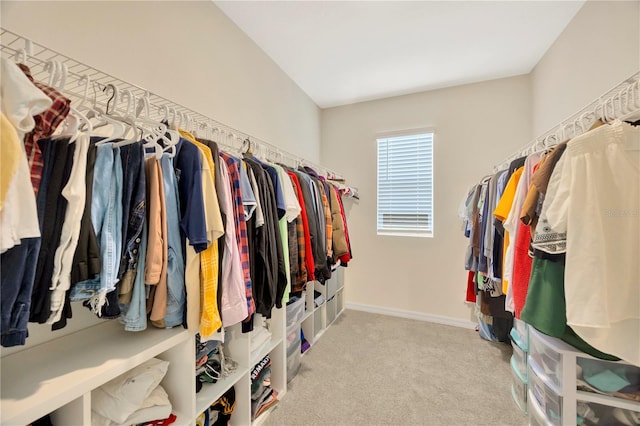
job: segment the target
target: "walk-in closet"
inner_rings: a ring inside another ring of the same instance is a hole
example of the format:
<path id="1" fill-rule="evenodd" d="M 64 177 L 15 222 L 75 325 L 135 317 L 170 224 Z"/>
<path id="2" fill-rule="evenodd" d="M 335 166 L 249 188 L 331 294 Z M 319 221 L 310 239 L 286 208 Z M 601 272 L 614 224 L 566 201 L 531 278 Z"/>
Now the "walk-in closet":
<path id="1" fill-rule="evenodd" d="M 0 10 L 0 426 L 104 426 L 449 425 L 640 426 L 640 1 L 590 0 L 543 1 L 140 1 L 1 1 Z"/>

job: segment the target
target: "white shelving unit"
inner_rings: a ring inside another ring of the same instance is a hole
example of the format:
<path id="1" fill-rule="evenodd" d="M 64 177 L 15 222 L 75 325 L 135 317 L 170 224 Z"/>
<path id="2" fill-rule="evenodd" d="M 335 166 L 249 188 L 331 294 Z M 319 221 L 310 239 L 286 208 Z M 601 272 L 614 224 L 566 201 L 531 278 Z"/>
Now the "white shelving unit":
<path id="1" fill-rule="evenodd" d="M 182 328 L 164 330 L 151 328 L 143 332 L 133 333 L 124 331 L 118 321 L 107 321 L 58 338 L 8 354 L 1 359 L 1 384 L 0 425 L 26 425 L 49 413 L 57 425 L 91 425 L 91 391 L 155 356 L 171 363 L 162 384 L 169 396 L 178 425 L 195 425 L 195 419 L 230 388 L 236 386 L 236 409 L 233 415 L 234 425 L 251 425 L 250 404 L 251 335 L 242 333 L 240 323 L 228 329 L 224 346 L 225 353 L 238 363 L 237 369 L 229 376 L 213 384 L 204 384 L 201 392 L 195 393 L 195 334 Z M 272 361 L 272 385 L 278 392 L 280 398 L 286 394 L 286 361 L 283 341 L 285 309 L 274 309 L 270 321 L 271 340 L 260 353 L 261 357 L 269 353 Z"/>
<path id="2" fill-rule="evenodd" d="M 302 319 L 301 326 L 305 337 L 312 347 L 319 340 L 325 331 L 344 311 L 344 267 L 337 267 L 332 274 L 332 278 L 326 281 L 324 285 L 314 281 L 307 283 L 307 289 L 305 293 L 306 301 L 306 309 Z M 324 302 L 319 306 L 315 307 L 314 296 L 314 290 L 322 294 Z"/>
<path id="3" fill-rule="evenodd" d="M 531 425 L 576 425 L 578 412 L 577 407 L 578 402 L 584 402 L 597 405 L 600 410 L 606 414 L 616 408 L 640 412 L 640 402 L 632 401 L 605 395 L 577 390 L 578 359 L 590 359 L 603 364 L 621 364 L 596 359 L 575 349 L 561 340 L 542 334 L 532 327 L 528 327 L 529 342 L 528 367 L 528 395 L 529 421 Z"/>
<path id="4" fill-rule="evenodd" d="M 125 332 L 117 321 L 110 321 L 1 358 L 2 385 L 0 418 L 3 425 L 28 424 L 49 413 L 54 413 L 54 417 L 63 420 L 62 424 L 90 424 L 91 390 L 92 390 L 155 356 L 170 362 L 170 367 L 162 383 L 169 396 L 180 424 L 190 424 L 189 418 L 195 419 L 193 398 L 189 398 L 185 389 L 195 389 L 193 360 L 195 356 L 195 344 L 193 336 L 185 330 L 178 329 L 166 330 L 150 330 L 137 334 Z"/>
<path id="5" fill-rule="evenodd" d="M 271 385 L 278 393 L 278 399 L 282 399 L 287 393 L 287 370 L 286 309 L 273 309 L 268 324 L 272 340 L 258 353 L 251 354 L 251 333 L 242 333 L 240 323 L 228 328 L 225 336 L 224 353 L 238 363 L 237 370 L 214 384 L 204 384 L 200 392 L 195 393 L 195 334 L 182 328 L 164 329 L 151 328 L 139 333 L 125 332 L 118 321 L 105 321 L 60 337 L 51 332 L 51 340 L 5 353 L 0 361 L 1 378 L 0 425 L 14 425 L 28 424 L 50 413 L 53 421 L 60 425 L 91 425 L 91 391 L 129 370 L 154 357 L 169 361 L 170 365 L 162 384 L 168 394 L 177 418 L 175 425 L 195 425 L 195 419 L 228 390 L 235 385 L 236 407 L 232 419 L 233 425 L 252 425 L 250 401 L 251 386 L 250 371 L 267 353 L 271 359 Z M 319 307 L 314 308 L 312 291 L 306 291 L 306 310 L 300 317 L 301 326 L 312 346 L 344 309 L 342 267 L 335 272 L 335 294 Z M 333 287 L 316 283 L 307 283 L 307 288 L 316 287 L 325 297 Z M 253 425 L 260 425 L 268 415 L 270 409 L 254 420 Z"/>

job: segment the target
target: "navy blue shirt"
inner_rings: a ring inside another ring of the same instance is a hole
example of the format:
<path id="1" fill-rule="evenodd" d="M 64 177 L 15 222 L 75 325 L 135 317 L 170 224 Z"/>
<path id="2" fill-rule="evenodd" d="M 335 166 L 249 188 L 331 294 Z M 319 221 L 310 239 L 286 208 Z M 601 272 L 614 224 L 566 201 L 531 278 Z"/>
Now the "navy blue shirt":
<path id="1" fill-rule="evenodd" d="M 176 147 L 176 154 L 173 160 L 174 167 L 178 184 L 181 216 L 180 227 L 184 247 L 185 237 L 189 239 L 190 244 L 197 253 L 206 249 L 208 245 L 202 183 L 202 167 L 199 147 L 181 137 Z"/>

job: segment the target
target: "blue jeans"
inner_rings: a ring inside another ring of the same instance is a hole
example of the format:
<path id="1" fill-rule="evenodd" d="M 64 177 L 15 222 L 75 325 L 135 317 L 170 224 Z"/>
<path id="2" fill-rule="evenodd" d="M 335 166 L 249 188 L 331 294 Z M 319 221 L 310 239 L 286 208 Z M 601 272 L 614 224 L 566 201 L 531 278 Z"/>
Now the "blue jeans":
<path id="1" fill-rule="evenodd" d="M 177 326 L 182 324 L 185 310 L 186 296 L 185 289 L 185 264 L 180 231 L 180 210 L 178 189 L 176 177 L 171 158 L 165 154 L 161 159 L 161 163 L 164 185 L 167 220 L 168 257 L 167 280 L 168 293 L 167 298 L 167 305 L 165 319 L 165 325 L 167 328 Z"/>
<path id="2" fill-rule="evenodd" d="M 70 301 L 81 301 L 88 300 L 91 308 L 96 313 L 100 313 L 105 302 L 107 293 L 115 290 L 122 251 L 122 186 L 123 182 L 122 165 L 119 156 L 119 149 L 109 144 L 98 146 L 94 175 L 93 195 L 91 216 L 92 222 L 100 247 L 102 266 L 100 275 L 88 280 L 77 283 L 70 292 Z"/>
<path id="3" fill-rule="evenodd" d="M 6 347 L 24 345 L 28 335 L 27 326 L 29 318 L 31 299 L 31 294 L 35 276 L 36 266 L 41 240 L 40 238 L 22 239 L 20 244 L 10 249 L 0 256 L 0 266 L 2 273 L 0 277 L 0 305 L 1 321 L 0 325 L 1 337 L 1 346 Z"/>
<path id="4" fill-rule="evenodd" d="M 146 201 L 145 194 L 146 186 L 144 168 L 144 154 L 141 141 L 133 144 L 120 147 L 120 156 L 122 163 L 123 182 L 122 189 L 122 217 L 125 222 L 122 231 L 123 250 L 118 278 L 122 277 L 127 271 L 134 271 L 139 258 L 139 245 L 141 240 L 142 226 L 146 216 Z"/>
<path id="5" fill-rule="evenodd" d="M 136 273 L 133 284 L 131 300 L 128 304 L 120 304 L 120 308 L 122 312 L 119 321 L 123 324 L 126 331 L 144 331 L 147 327 L 146 298 L 146 290 L 144 280 L 144 275 L 145 261 L 139 261 L 136 266 Z M 139 248 L 140 259 L 144 260 L 146 258 L 147 246 L 147 225 L 144 221 L 142 229 L 141 240 Z"/>

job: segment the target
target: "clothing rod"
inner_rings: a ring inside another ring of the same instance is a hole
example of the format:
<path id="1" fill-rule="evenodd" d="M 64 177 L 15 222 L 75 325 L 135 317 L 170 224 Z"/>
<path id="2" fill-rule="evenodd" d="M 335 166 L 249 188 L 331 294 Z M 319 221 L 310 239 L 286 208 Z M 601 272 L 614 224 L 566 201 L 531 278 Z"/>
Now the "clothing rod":
<path id="1" fill-rule="evenodd" d="M 511 161 L 539 150 L 552 147 L 562 142 L 576 137 L 588 131 L 597 120 L 610 121 L 621 118 L 627 114 L 640 110 L 640 71 L 639 71 L 604 93 L 582 109 L 563 120 L 558 124 L 515 152 L 493 168 L 494 173 L 507 167 Z"/>
<path id="2" fill-rule="evenodd" d="M 103 90 L 112 83 L 118 90 L 120 94 L 130 91 L 138 102 L 145 97 L 150 105 L 148 116 L 158 120 L 171 117 L 180 121 L 181 126 L 196 133 L 200 137 L 204 131 L 219 137 L 216 142 L 235 151 L 239 151 L 244 140 L 249 139 L 253 150 L 275 161 L 280 161 L 293 167 L 308 166 L 330 179 L 343 180 L 341 176 L 331 169 L 307 160 L 300 156 L 288 152 L 253 135 L 236 129 L 228 125 L 136 85 L 99 70 L 13 32 L 0 27 L 0 48 L 3 56 L 13 59 L 17 62 L 23 62 L 30 67 L 34 79 L 46 83 L 51 76 L 47 65 L 53 61 L 61 62 L 67 70 L 67 80 L 65 84 L 64 94 L 76 101 L 89 101 L 106 108 L 109 98 Z M 87 92 L 82 86 L 89 87 Z M 90 84 L 85 83 L 89 80 Z"/>

